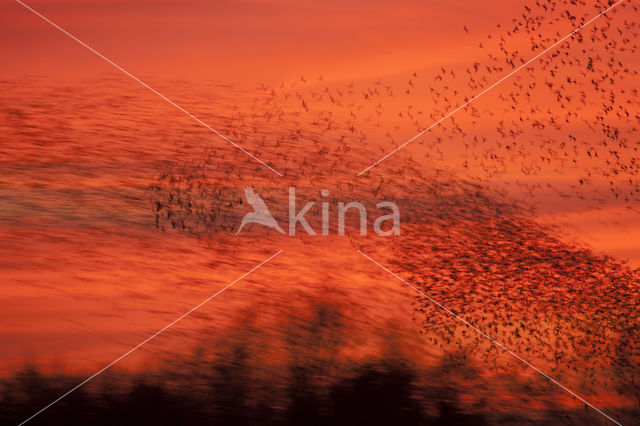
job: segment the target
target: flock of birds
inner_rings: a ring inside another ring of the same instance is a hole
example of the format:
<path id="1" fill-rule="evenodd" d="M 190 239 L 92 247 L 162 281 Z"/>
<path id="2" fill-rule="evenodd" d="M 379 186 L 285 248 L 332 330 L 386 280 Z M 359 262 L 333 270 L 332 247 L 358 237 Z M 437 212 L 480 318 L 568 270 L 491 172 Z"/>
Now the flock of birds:
<path id="1" fill-rule="evenodd" d="M 371 83 L 329 83 L 322 75 L 316 79 L 305 78 L 277 87 L 262 85 L 251 98 L 243 99 L 223 117 L 217 117 L 216 127 L 225 135 L 284 173 L 286 183 L 313 187 L 341 185 L 348 191 L 362 185 L 378 190 L 400 179 L 403 184 L 419 182 L 422 168 L 448 168 L 478 182 L 498 181 L 517 186 L 522 194 L 551 189 L 579 200 L 591 199 L 598 203 L 613 198 L 633 206 L 640 194 L 638 153 L 640 118 L 637 60 L 639 25 L 636 5 L 623 3 L 588 26 L 580 27 L 612 2 L 562 1 L 539 1 L 524 8 L 522 15 L 507 25 L 500 25 L 479 44 L 478 60 L 456 67 L 442 67 L 433 74 L 412 72 L 405 84 L 386 83 L 379 79 Z M 282 185 L 282 180 L 233 147 L 215 144 L 203 137 L 199 153 L 190 139 L 188 146 L 190 160 L 180 159 L 162 164 L 157 188 L 176 189 L 194 179 L 187 171 L 175 171 L 176 167 L 193 167 L 207 174 L 207 186 L 218 180 L 228 187 L 250 183 L 267 187 Z M 488 93 L 358 178 L 355 174 L 484 89 L 577 27 L 580 31 Z M 185 208 L 189 214 L 195 201 L 186 196 L 159 201 L 155 206 L 159 219 L 175 219 L 174 213 Z M 187 228 L 180 220 L 167 220 L 163 227 Z M 210 193 L 195 197 L 211 201 Z"/>
<path id="2" fill-rule="evenodd" d="M 583 198 L 609 196 L 629 202 L 638 201 L 638 129 L 640 125 L 637 60 L 638 38 L 637 5 L 623 3 L 528 66 L 418 139 L 408 146 L 360 178 L 364 183 L 376 178 L 382 185 L 408 158 L 423 166 L 434 162 L 452 166 L 477 179 L 505 179 L 527 191 L 553 186 L 554 179 L 572 177 L 566 184 L 577 195 Z M 254 97 L 218 120 L 219 131 L 284 173 L 287 178 L 313 183 L 338 180 L 356 181 L 354 175 L 483 90 L 514 69 L 607 7 L 608 2 L 548 1 L 525 8 L 521 16 L 508 25 L 502 25 L 479 44 L 478 58 L 463 66 L 442 67 L 434 73 L 412 72 L 404 84 L 399 78 L 389 81 L 330 83 L 322 76 L 315 79 L 301 78 L 295 82 L 272 87 L 263 84 Z M 216 167 L 235 177 L 263 175 L 261 168 L 223 146 L 210 152 L 217 160 Z"/>
<path id="3" fill-rule="evenodd" d="M 409 271 L 406 277 L 438 301 L 526 358 L 536 360 L 554 376 L 593 393 L 604 390 L 640 398 L 640 272 L 613 258 L 566 242 L 552 229 L 539 225 L 521 206 L 497 192 L 490 181 L 501 178 L 529 193 L 559 185 L 556 178 L 565 179 L 575 199 L 616 200 L 633 207 L 640 195 L 638 62 L 639 8 L 627 1 L 586 27 L 582 25 L 613 2 L 570 0 L 538 0 L 507 25 L 501 24 L 478 45 L 478 59 L 461 66 L 442 67 L 434 72 L 413 71 L 405 80 L 331 83 L 324 77 L 304 78 L 274 87 L 263 85 L 251 99 L 219 119 L 221 132 L 285 174 L 281 179 L 232 148 L 179 146 L 176 158 L 161 165 L 149 192 L 158 228 L 178 230 L 212 238 L 219 232 L 234 232 L 244 211 L 242 189 L 249 183 L 274 204 L 287 207 L 285 186 L 294 185 L 310 196 L 327 187 L 336 200 L 355 199 L 372 203 L 385 198 L 396 200 L 403 211 L 401 236 L 392 240 L 353 239 L 354 244 L 369 254 L 392 258 L 394 271 Z M 518 361 L 497 361 L 501 354 L 485 338 L 443 314 L 430 301 L 418 296 L 415 309 L 428 340 L 444 350 L 482 358 L 498 368 L 508 368 Z M 556 48 L 362 176 L 355 174 L 575 29 L 581 30 Z"/>
<path id="4" fill-rule="evenodd" d="M 419 204 L 400 206 L 404 211 L 410 207 L 414 213 L 409 223 L 404 222 L 401 236 L 392 242 L 374 240 L 357 242 L 358 247 L 375 259 L 386 259 L 387 266 L 439 303 L 563 383 L 588 395 L 609 392 L 627 397 L 635 404 L 640 394 L 640 271 L 610 256 L 596 254 L 587 248 L 567 242 L 552 229 L 539 224 L 518 207 L 473 185 L 455 184 L 449 179 L 438 181 L 435 176 L 428 186 L 436 188 Z M 496 371 L 525 370 L 526 365 L 504 353 L 487 339 L 461 322 L 454 320 L 431 301 L 415 294 L 415 320 L 422 323 L 426 340 L 451 356 L 482 360 Z"/>

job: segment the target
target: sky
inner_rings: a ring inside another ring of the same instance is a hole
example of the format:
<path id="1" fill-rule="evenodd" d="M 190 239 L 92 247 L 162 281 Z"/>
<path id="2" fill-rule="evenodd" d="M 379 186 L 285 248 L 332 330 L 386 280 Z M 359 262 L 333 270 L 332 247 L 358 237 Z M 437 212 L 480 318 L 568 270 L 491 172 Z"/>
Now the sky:
<path id="1" fill-rule="evenodd" d="M 571 31 L 570 18 L 544 22 L 538 39 L 508 30 L 519 18 L 527 1 L 463 2 L 435 1 L 274 1 L 26 1 L 27 5 L 204 121 L 200 123 L 131 79 L 14 0 L 2 0 L 0 7 L 0 119 L 0 236 L 0 274 L 5 280 L 0 298 L 9 308 L 0 313 L 0 334 L 8 343 L 0 359 L 0 372 L 15 372 L 22 363 L 46 359 L 49 371 L 93 371 L 162 325 L 282 247 L 291 252 L 248 281 L 229 302 L 215 305 L 179 330 L 185 340 L 161 341 L 150 353 L 183 353 L 207 331 L 233 330 L 246 312 L 257 314 L 256 324 L 275 336 L 276 360 L 287 356 L 285 328 L 316 309 L 310 301 L 333 295 L 327 304 L 342 308 L 350 341 L 339 357 L 347 362 L 387 350 L 382 335 L 400 339 L 415 363 L 429 364 L 421 335 L 415 324 L 415 295 L 401 291 L 396 284 L 352 250 L 359 242 L 332 236 L 319 242 L 283 237 L 246 230 L 242 237 L 206 228 L 194 212 L 213 199 L 244 209 L 235 191 L 252 184 L 272 204 L 284 195 L 283 188 L 297 184 L 306 196 L 324 186 L 335 196 L 395 196 L 409 207 L 406 231 L 398 241 L 362 245 L 410 280 L 433 279 L 433 288 L 485 322 L 486 302 L 468 297 L 472 287 L 501 303 L 512 295 L 518 317 L 530 326 L 531 336 L 544 339 L 554 320 L 567 329 L 574 325 L 572 295 L 598 296 L 584 307 L 599 315 L 617 297 L 587 280 L 613 275 L 633 280 L 632 268 L 640 266 L 640 223 L 636 196 L 624 192 L 638 187 L 633 139 L 637 109 L 637 52 L 619 56 L 624 65 L 608 62 L 608 42 L 625 46 L 621 31 L 609 42 L 595 30 L 588 42 L 569 44 L 565 55 L 543 58 L 358 179 L 356 173 L 509 71 L 488 66 L 504 62 L 503 50 L 528 58 L 534 54 L 521 48 L 531 41 L 546 43 Z M 285 174 L 281 180 L 203 126 L 206 122 Z M 512 332 L 509 316 L 485 324 L 529 349 L 529 335 Z M 594 81 L 586 69 L 589 57 L 597 57 L 595 73 L 614 72 L 596 94 L 580 93 Z M 558 301 L 557 317 L 539 322 L 530 298 L 540 298 L 540 312 Z M 632 402 L 598 385 L 591 389 L 596 397 L 624 406 Z M 637 30 L 637 13 L 621 8 L 613 22 Z M 622 311 L 612 310 L 612 322 L 623 335 L 629 329 Z M 619 126 L 625 140 L 607 134 L 602 145 L 601 123 Z M 206 196 L 182 203 L 196 181 Z M 597 359 L 591 367 L 606 380 L 611 366 Z M 132 370 L 154 367 L 142 356 L 128 363 Z M 538 254 L 526 250 L 543 251 L 558 261 L 532 263 Z M 280 322 L 278 315 L 293 305 L 300 309 Z M 568 382 L 580 387 L 580 377 L 565 369 Z M 210 176 L 197 175 L 205 158 Z M 554 358 L 546 352 L 540 358 L 552 367 Z M 223 219 L 232 222 L 240 217 L 239 209 Z M 558 297 L 554 290 L 566 284 L 568 290 Z M 612 255 L 615 261 L 603 261 L 600 254 Z M 585 7 L 590 17 L 600 9 Z M 374 295 L 362 297 L 372 287 Z"/>
<path id="2" fill-rule="evenodd" d="M 379 77 L 400 72 L 417 70 L 464 59 L 464 51 L 474 44 L 474 38 L 484 36 L 496 23 L 507 22 L 521 7 L 522 1 L 496 1 L 491 9 L 474 2 L 414 1 L 385 2 L 381 1 L 214 1 L 156 2 L 135 0 L 130 2 L 74 1 L 27 2 L 36 10 L 134 74 L 166 79 L 207 80 L 250 84 L 288 80 L 303 75 L 317 77 L 319 70 L 328 79 Z M 109 66 L 94 57 L 16 2 L 4 1 L 2 5 L 1 48 L 7 60 L 1 72 L 5 76 L 46 73 L 51 79 L 82 78 L 109 71 Z M 471 30 L 468 36 L 463 30 L 465 24 Z"/>
<path id="3" fill-rule="evenodd" d="M 481 42 L 500 25 L 506 25 L 519 15 L 525 1 L 497 1 L 489 8 L 479 2 L 417 1 L 244 1 L 137 1 L 34 1 L 27 4 L 120 66 L 153 86 L 173 81 L 187 82 L 192 87 L 211 81 L 236 87 L 254 88 L 264 84 L 288 83 L 303 77 L 312 82 L 321 78 L 326 84 L 378 79 L 399 80 L 415 72 L 430 74 L 441 67 L 467 66 Z M 8 80 L 29 76 L 40 76 L 51 82 L 79 82 L 115 72 L 113 67 L 67 37 L 17 2 L 4 0 L 0 5 L 0 51 L 4 59 L 0 77 Z M 640 258 L 636 245 L 621 236 L 640 233 L 635 222 L 627 217 L 626 210 L 616 210 L 616 206 L 602 206 L 612 220 L 593 219 L 593 212 L 577 218 L 574 211 L 562 223 L 571 234 L 605 251 L 609 251 L 639 264 Z M 563 201 L 542 202 L 541 218 Z M 571 231 L 571 226 L 578 226 L 578 231 Z M 613 225 L 622 222 L 622 228 Z"/>

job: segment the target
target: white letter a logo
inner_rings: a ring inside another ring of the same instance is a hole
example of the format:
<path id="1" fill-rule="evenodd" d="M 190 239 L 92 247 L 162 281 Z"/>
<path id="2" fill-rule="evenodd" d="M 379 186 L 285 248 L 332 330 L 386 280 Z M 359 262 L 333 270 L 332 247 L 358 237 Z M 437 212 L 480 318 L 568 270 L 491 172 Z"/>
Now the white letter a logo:
<path id="1" fill-rule="evenodd" d="M 251 223 L 257 223 L 275 229 L 279 232 L 284 234 L 284 232 L 271 214 L 263 199 L 250 187 L 245 187 L 245 193 L 247 201 L 253 208 L 255 211 L 246 213 L 243 218 L 240 226 L 236 234 L 237 236 L 245 225 Z"/>

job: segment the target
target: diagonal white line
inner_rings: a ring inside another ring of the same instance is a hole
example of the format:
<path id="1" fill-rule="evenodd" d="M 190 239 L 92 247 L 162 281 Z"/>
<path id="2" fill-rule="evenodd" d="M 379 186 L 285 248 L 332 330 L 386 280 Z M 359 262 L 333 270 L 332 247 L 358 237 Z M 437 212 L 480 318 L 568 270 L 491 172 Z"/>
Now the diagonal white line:
<path id="1" fill-rule="evenodd" d="M 625 1 L 626 0 L 619 0 L 619 1 L 575 29 L 570 33 L 559 40 L 552 45 L 541 52 L 503 77 L 481 92 L 474 96 L 469 100 L 448 113 L 437 121 L 378 160 L 357 174 L 356 176 L 360 176 L 403 148 L 407 145 L 459 111 L 495 87 L 551 50 L 593 22 Z"/>
<path id="2" fill-rule="evenodd" d="M 130 73 L 100 53 L 41 14 L 20 0 L 15 1 L 54 27 L 110 64 L 127 76 L 134 80 L 147 89 L 194 120 L 198 123 L 214 133 L 235 147 L 279 176 L 284 176 L 279 172 L 234 142 L 186 110 L 182 107 Z"/>
<path id="3" fill-rule="evenodd" d="M 485 333 L 435 300 L 402 278 L 361 251 L 356 250 L 363 256 L 381 268 L 433 303 L 441 309 L 486 338 L 494 344 L 508 353 L 526 365 L 539 373 L 553 383 L 557 385 L 574 397 L 578 399 L 617 425 L 621 426 L 623 425 L 565 386 L 509 349 L 502 344 Z"/>
<path id="4" fill-rule="evenodd" d="M 116 359 L 68 391 L 52 402 L 47 405 L 31 416 L 20 423 L 18 426 L 23 425 L 64 398 L 93 379 L 130 354 L 184 318 L 223 292 L 227 289 L 253 272 L 280 254 L 284 250 L 280 250 L 260 263 L 212 295 L 208 297 L 176 319 L 162 328 Z"/>

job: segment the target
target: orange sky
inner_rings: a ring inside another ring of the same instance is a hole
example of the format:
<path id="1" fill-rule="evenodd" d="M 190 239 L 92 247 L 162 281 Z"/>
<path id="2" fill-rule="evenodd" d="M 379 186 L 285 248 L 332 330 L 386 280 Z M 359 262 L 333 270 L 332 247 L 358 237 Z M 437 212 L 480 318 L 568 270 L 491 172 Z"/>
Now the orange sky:
<path id="1" fill-rule="evenodd" d="M 189 1 L 70 1 L 30 1 L 29 5 L 124 68 L 153 85 L 170 80 L 184 80 L 194 85 L 206 80 L 255 87 L 264 82 L 276 84 L 282 81 L 293 81 L 304 75 L 310 82 L 322 75 L 326 81 L 374 79 L 398 75 L 403 77 L 416 70 L 430 72 L 444 66 L 467 65 L 478 43 L 499 24 L 507 24 L 517 16 L 526 2 L 502 0 L 493 3 L 490 8 L 480 2 L 418 1 L 297 1 L 293 0 Z M 14 1 L 5 1 L 0 4 L 0 51 L 4 60 L 0 78 L 10 79 L 27 75 L 40 75 L 51 81 L 80 81 L 115 71 L 112 67 Z M 586 219 L 592 225 L 584 226 L 580 232 L 595 230 L 586 240 L 606 250 L 610 249 L 634 261 L 640 260 L 633 247 L 619 242 L 619 235 L 606 239 L 607 232 Z"/>
<path id="2" fill-rule="evenodd" d="M 29 5 L 152 86 L 174 80 L 184 80 L 194 87 L 207 79 L 226 84 L 255 87 L 264 82 L 276 84 L 298 80 L 301 75 L 313 82 L 321 74 L 327 82 L 399 77 L 403 79 L 415 71 L 429 73 L 441 66 L 467 65 L 478 43 L 499 24 L 507 24 L 523 10 L 524 1 L 499 0 L 488 7 L 480 2 L 416 1 L 279 1 L 258 0 L 224 1 L 70 1 L 28 1 Z M 78 82 L 115 71 L 112 67 L 14 1 L 0 3 L 0 51 L 4 59 L 0 78 L 10 79 L 33 75 L 43 76 L 48 81 Z M 628 227 L 607 239 L 608 231 L 587 218 L 577 234 L 583 234 L 588 242 L 636 262 L 640 261 L 635 244 L 620 243 L 620 234 L 628 234 Z M 609 211 L 608 216 L 625 216 L 625 210 Z M 488 96 L 478 104 L 490 105 L 491 100 Z M 420 152 L 421 148 L 414 144 L 410 149 Z M 582 220 L 568 220 L 575 225 Z M 429 108 L 427 99 L 423 106 Z"/>
<path id="3" fill-rule="evenodd" d="M 155 96 L 13 0 L 0 2 L 0 83 L 9 89 L 0 98 L 4 107 L 0 129 L 15 138 L 0 148 L 10 161 L 0 160 L 11 172 L 0 176 L 0 235 L 1 274 L 8 281 L 0 300 L 11 305 L 0 317 L 0 332 L 10 344 L 0 359 L 0 374 L 25 361 L 60 363 L 63 369 L 91 370 L 95 364 L 107 361 L 218 288 L 270 254 L 273 240 L 294 253 L 235 294 L 236 298 L 203 312 L 194 325 L 180 329 L 187 335 L 210 325 L 236 327 L 224 312 L 256 309 L 255 288 L 269 296 L 274 314 L 261 325 L 275 329 L 275 319 L 290 303 L 279 298 L 325 292 L 327 283 L 337 285 L 347 301 L 359 299 L 361 288 L 382 282 L 379 300 L 363 298 L 353 319 L 354 337 L 366 341 L 371 326 L 381 333 L 397 327 L 417 360 L 425 353 L 411 319 L 412 297 L 380 277 L 379 272 L 353 260 L 352 242 L 327 239 L 311 250 L 303 240 L 281 242 L 278 236 L 263 245 L 228 234 L 216 235 L 211 247 L 190 235 L 167 234 L 155 229 L 148 191 L 156 165 L 176 158 L 176 145 L 185 142 L 197 156 L 214 146 L 222 160 L 257 168 L 254 181 L 226 180 L 227 185 L 274 184 L 256 164 L 245 165 L 246 157 L 174 108 Z M 327 167 L 311 140 L 317 130 L 311 123 L 327 112 L 338 126 L 353 121 L 366 138 L 352 140 L 343 156 L 355 183 L 355 173 L 417 132 L 407 115 L 421 109 L 422 126 L 436 107 L 429 89 L 441 67 L 465 71 L 478 56 L 478 45 L 501 24 L 508 26 L 527 1 L 497 0 L 489 7 L 482 2 L 329 0 L 125 1 L 26 1 L 34 9 L 215 127 L 228 125 L 232 138 L 289 174 L 281 183 L 295 183 L 304 158 Z M 558 225 L 563 237 L 640 266 L 640 223 L 636 204 L 607 199 L 583 204 L 562 194 L 576 191 L 576 172 L 556 165 L 529 179 L 554 182 L 555 188 L 544 187 L 534 196 L 509 186 L 510 197 L 537 207 L 537 219 Z M 425 170 L 432 163 L 501 190 L 505 181 L 525 180 L 519 163 L 495 180 L 462 169 L 463 137 L 448 145 L 448 158 L 439 163 L 434 138 L 452 136 L 441 129 L 420 139 L 390 161 L 402 173 L 402 161 L 410 158 Z M 496 120 L 517 120 L 518 110 L 504 112 L 498 89 L 477 102 L 481 119 L 464 109 L 455 119 L 470 135 L 495 133 Z M 363 104 L 334 110 L 326 97 L 312 106 L 309 115 L 299 118 L 299 96 L 312 104 L 325 85 L 338 92 L 353 80 L 358 88 L 343 101 Z M 382 78 L 398 95 L 365 104 L 361 92 Z M 441 88 L 454 104 L 472 95 L 465 86 Z M 375 182 L 389 170 L 384 163 L 356 184 Z M 266 121 L 264 113 L 273 107 L 287 118 L 301 122 Z M 541 95 L 537 115 L 555 114 L 554 105 Z M 322 135 L 337 155 L 339 130 Z M 354 344 L 348 356 L 355 358 L 377 350 Z M 416 71 L 423 91 L 403 91 Z M 256 89 L 264 83 L 284 88 L 272 97 Z M 328 174 L 319 184 L 340 186 L 345 177 Z M 592 136 L 581 122 L 569 131 L 587 140 Z M 310 131 L 292 142 L 289 131 L 297 126 Z M 519 138 L 528 144 L 539 135 L 531 129 Z M 420 182 L 401 195 L 409 197 L 429 182 Z M 256 109 L 252 89 L 268 100 Z M 386 118 L 376 119 L 377 103 L 384 103 Z M 599 181 L 583 191 L 609 189 Z M 175 351 L 176 340 L 155 347 Z M 566 138 L 566 128 L 551 137 Z M 556 30 L 566 35 L 568 25 Z M 405 318 L 391 326 L 393 317 Z M 131 366 L 146 362 L 141 356 Z M 65 364 L 75 358 L 76 366 Z"/>
<path id="4" fill-rule="evenodd" d="M 291 79 L 303 74 L 315 77 L 320 73 L 329 78 L 381 77 L 388 74 L 415 70 L 463 60 L 465 50 L 476 44 L 474 38 L 483 37 L 500 22 L 506 23 L 521 9 L 523 2 L 500 0 L 488 8 L 477 2 L 419 1 L 286 1 L 192 1 L 176 2 L 128 1 L 108 2 L 91 1 L 35 1 L 26 3 L 135 75 L 171 79 L 208 79 L 225 82 L 244 82 L 250 84 Z M 83 78 L 110 70 L 108 66 L 15 2 L 5 0 L 0 6 L 0 50 L 6 60 L 0 75 L 6 77 L 28 74 L 45 74 L 52 78 Z M 468 36 L 462 31 L 465 24 L 471 31 Z"/>

